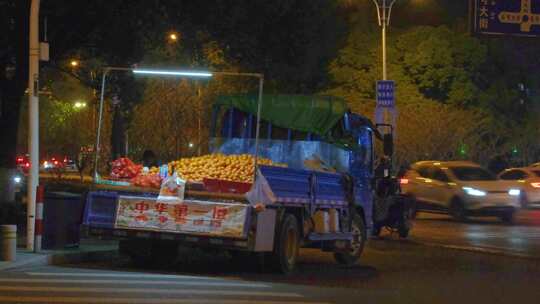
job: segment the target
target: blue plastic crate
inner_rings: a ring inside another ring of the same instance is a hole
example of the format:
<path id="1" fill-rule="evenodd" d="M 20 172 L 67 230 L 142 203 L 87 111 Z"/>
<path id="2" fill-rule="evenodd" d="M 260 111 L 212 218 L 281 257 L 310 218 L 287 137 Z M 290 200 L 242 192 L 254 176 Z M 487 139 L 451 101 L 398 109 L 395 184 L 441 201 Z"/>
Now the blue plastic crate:
<path id="1" fill-rule="evenodd" d="M 86 199 L 85 211 L 84 212 L 83 224 L 91 227 L 110 228 L 114 228 L 114 223 L 117 205 L 118 193 L 116 192 L 109 192 L 100 191 L 96 192 L 89 192 Z"/>

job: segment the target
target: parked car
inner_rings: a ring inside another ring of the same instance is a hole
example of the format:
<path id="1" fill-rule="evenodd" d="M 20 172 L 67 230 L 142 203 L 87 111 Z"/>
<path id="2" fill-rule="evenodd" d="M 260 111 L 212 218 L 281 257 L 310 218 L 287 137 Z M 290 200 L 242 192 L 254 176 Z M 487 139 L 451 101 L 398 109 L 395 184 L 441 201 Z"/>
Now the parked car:
<path id="1" fill-rule="evenodd" d="M 472 162 L 460 161 L 450 161 L 446 162 L 434 161 L 421 161 L 412 165 L 401 180 L 402 192 L 414 198 L 417 210 L 447 212 L 457 220 L 465 220 L 467 216 L 496 216 L 505 222 L 512 222 L 514 214 L 520 207 L 520 196 L 521 192 L 514 182 L 503 181 L 499 180 L 487 170 Z"/>
<path id="2" fill-rule="evenodd" d="M 505 170 L 499 174 L 499 179 L 507 181 L 512 181 L 515 187 L 520 187 L 522 191 L 521 201 L 522 203 L 522 207 L 531 207 L 535 206 L 540 207 L 540 165 L 535 167 L 513 168 Z"/>
<path id="3" fill-rule="evenodd" d="M 538 163 L 534 163 L 529 166 L 530 167 L 535 167 L 540 168 L 540 162 L 536 162 Z"/>
<path id="4" fill-rule="evenodd" d="M 77 171 L 77 168 L 75 162 L 71 159 L 67 157 L 52 157 L 42 161 L 42 168 L 46 171 L 57 170 L 59 169 L 63 171 Z"/>

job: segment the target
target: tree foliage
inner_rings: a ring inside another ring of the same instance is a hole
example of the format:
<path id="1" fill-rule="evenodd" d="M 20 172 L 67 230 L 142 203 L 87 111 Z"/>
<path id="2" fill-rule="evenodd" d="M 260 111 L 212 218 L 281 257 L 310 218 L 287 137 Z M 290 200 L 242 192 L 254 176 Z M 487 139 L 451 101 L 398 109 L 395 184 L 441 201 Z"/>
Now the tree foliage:
<path id="1" fill-rule="evenodd" d="M 399 111 L 398 126 L 398 161 L 405 162 L 426 159 L 445 159 L 470 158 L 484 162 L 493 155 L 504 154 L 518 146 L 523 148 L 518 149 L 529 162 L 540 147 L 532 139 L 538 126 L 538 109 L 532 99 L 526 100 L 528 104 L 520 106 L 518 101 L 520 93 L 514 80 L 495 70 L 500 69 L 510 69 L 511 60 L 503 55 L 490 57 L 493 46 L 463 33 L 444 27 L 419 26 L 403 30 L 393 28 L 388 49 L 388 77 L 396 81 L 396 98 Z M 375 96 L 375 83 L 380 77 L 381 53 L 378 30 L 373 28 L 367 32 L 363 27 L 351 32 L 346 45 L 330 65 L 329 71 L 334 83 L 326 92 L 346 98 L 354 108 L 371 115 Z M 531 111 L 528 115 L 523 111 L 527 108 Z M 461 149 L 466 154 L 458 153 Z M 491 83 L 485 81 L 487 76 Z"/>

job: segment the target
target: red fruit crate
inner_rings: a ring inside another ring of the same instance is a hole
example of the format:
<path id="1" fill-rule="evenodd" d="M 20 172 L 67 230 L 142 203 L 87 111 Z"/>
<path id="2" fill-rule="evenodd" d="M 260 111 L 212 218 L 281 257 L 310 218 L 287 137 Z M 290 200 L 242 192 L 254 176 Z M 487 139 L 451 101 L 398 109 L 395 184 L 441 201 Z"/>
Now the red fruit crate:
<path id="1" fill-rule="evenodd" d="M 217 179 L 212 179 L 204 178 L 203 183 L 206 191 L 212 192 L 231 193 L 240 194 L 244 194 L 248 192 L 251 188 L 252 184 L 250 183 L 239 182 L 229 181 Z"/>

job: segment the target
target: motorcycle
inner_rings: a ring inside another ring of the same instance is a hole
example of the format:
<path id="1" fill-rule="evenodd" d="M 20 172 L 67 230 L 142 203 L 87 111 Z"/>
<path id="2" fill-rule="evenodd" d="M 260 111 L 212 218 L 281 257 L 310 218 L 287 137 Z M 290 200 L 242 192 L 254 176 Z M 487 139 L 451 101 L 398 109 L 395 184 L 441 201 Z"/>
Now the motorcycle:
<path id="1" fill-rule="evenodd" d="M 403 238 L 407 238 L 413 225 L 412 221 L 414 218 L 414 200 L 411 198 L 402 194 L 398 177 L 385 176 L 378 179 L 375 186 L 373 213 L 373 222 L 374 226 L 372 232 L 372 236 L 379 236 L 384 227 L 392 233 L 398 233 L 399 237 Z"/>

